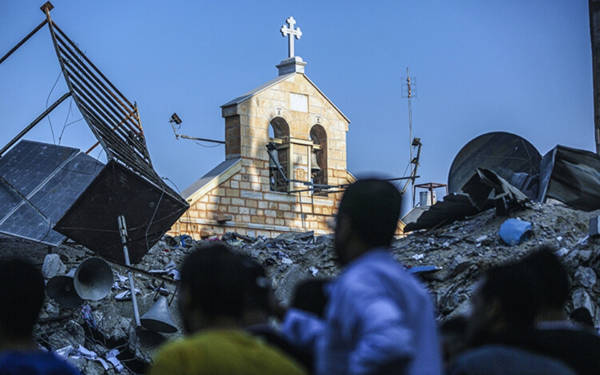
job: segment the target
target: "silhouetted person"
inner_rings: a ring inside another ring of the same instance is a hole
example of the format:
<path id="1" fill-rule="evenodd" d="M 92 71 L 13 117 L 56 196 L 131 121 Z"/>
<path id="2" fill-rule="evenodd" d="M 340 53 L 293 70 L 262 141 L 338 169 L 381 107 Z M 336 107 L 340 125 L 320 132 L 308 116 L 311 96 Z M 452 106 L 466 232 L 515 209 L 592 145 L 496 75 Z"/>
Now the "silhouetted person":
<path id="1" fill-rule="evenodd" d="M 445 367 L 461 352 L 466 348 L 466 336 L 468 321 L 467 317 L 463 316 L 458 316 L 445 321 L 440 325 L 439 329 L 442 353 Z"/>
<path id="2" fill-rule="evenodd" d="M 468 338 L 471 349 L 459 355 L 449 367 L 448 375 L 575 375 L 574 371 L 561 361 L 522 347 L 520 341 L 522 336 L 531 336 L 535 326 L 536 308 L 534 284 L 532 276 L 522 262 L 494 267 L 488 270 L 472 298 L 472 312 L 468 329 Z"/>
<path id="3" fill-rule="evenodd" d="M 291 340 L 314 350 L 317 374 L 441 374 L 441 362 L 437 332 L 432 302 L 425 288 L 394 259 L 389 250 L 397 225 L 401 208 L 402 195 L 391 183 L 375 179 L 364 179 L 350 185 L 345 192 L 339 205 L 335 231 L 335 249 L 339 261 L 344 268 L 340 276 L 331 283 L 324 320 L 296 309 L 290 309 L 283 324 L 283 331 Z"/>
<path id="4" fill-rule="evenodd" d="M 278 349 L 301 365 L 306 369 L 311 369 L 313 364 L 311 353 L 300 350 L 289 342 L 280 334 L 279 330 L 272 325 L 269 320 L 274 316 L 277 308 L 271 287 L 271 283 L 267 276 L 263 267 L 253 262 L 247 266 L 251 279 L 257 280 L 257 282 L 248 284 L 246 296 L 246 307 L 243 319 L 245 326 L 245 330 L 254 336 L 259 337 L 274 348 Z"/>
<path id="5" fill-rule="evenodd" d="M 479 285 L 471 297 L 472 311 L 467 330 L 467 340 L 469 346 L 474 347 L 492 343 L 500 343 L 512 341 L 516 337 L 534 329 L 536 313 L 535 292 L 532 287 L 533 279 L 523 264 L 511 263 L 490 268 L 485 274 Z"/>
<path id="6" fill-rule="evenodd" d="M 215 243 L 195 250 L 186 257 L 180 270 L 180 289 L 178 301 L 186 338 L 165 345 L 157 354 L 150 374 L 192 374 L 196 375 L 211 374 L 251 375 L 258 374 L 290 374 L 295 375 L 306 374 L 303 369 L 281 352 L 246 332 L 243 328 L 248 325 L 248 318 L 253 321 L 257 318 L 255 312 L 257 301 L 255 291 L 266 281 L 257 275 L 254 262 L 248 257 L 233 253 L 228 247 L 220 243 Z"/>
<path id="7" fill-rule="evenodd" d="M 326 289 L 331 280 L 327 279 L 310 279 L 299 282 L 294 289 L 292 296 L 290 305 L 292 308 L 312 313 L 318 317 L 324 317 L 325 310 L 328 300 Z"/>
<path id="8" fill-rule="evenodd" d="M 535 310 L 536 328 L 531 335 L 525 335 L 520 338 L 519 345 L 523 348 L 561 360 L 575 370 L 579 375 L 596 374 L 600 373 L 600 339 L 595 332 L 591 331 L 568 320 L 565 310 L 565 305 L 569 296 L 570 285 L 568 273 L 553 249 L 547 246 L 541 246 L 522 260 L 533 280 L 532 287 L 536 296 L 535 301 Z"/>
<path id="9" fill-rule="evenodd" d="M 52 353 L 40 350 L 33 338 L 33 327 L 39 316 L 44 300 L 44 281 L 41 272 L 33 265 L 27 261 L 20 259 L 5 259 L 0 261 L 0 375 L 75 375 L 79 373 L 76 369 Z"/>

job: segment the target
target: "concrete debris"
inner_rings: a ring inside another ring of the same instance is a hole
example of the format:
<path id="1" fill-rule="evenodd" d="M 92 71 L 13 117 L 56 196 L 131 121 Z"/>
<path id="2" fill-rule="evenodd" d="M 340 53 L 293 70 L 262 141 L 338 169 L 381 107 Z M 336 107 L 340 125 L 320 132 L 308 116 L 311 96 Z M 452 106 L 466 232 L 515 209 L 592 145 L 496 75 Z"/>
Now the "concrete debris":
<path id="1" fill-rule="evenodd" d="M 530 199 L 518 189 L 512 185 L 495 172 L 489 169 L 477 168 L 471 178 L 465 183 L 460 192 L 449 194 L 443 199 L 419 214 L 410 213 L 404 217 L 411 222 L 404 222 L 406 225 L 403 231 L 408 232 L 423 229 L 435 228 L 463 218 L 475 215 L 492 207 L 496 207 L 496 216 L 506 216 L 514 212 L 525 208 Z"/>
<path id="2" fill-rule="evenodd" d="M 589 226 L 589 236 L 592 237 L 596 237 L 600 236 L 600 217 L 596 216 L 590 219 Z"/>
<path id="3" fill-rule="evenodd" d="M 574 277 L 576 283 L 586 288 L 593 288 L 596 284 L 597 278 L 596 274 L 592 268 L 588 267 L 582 267 L 577 268 Z"/>
<path id="4" fill-rule="evenodd" d="M 42 266 L 42 273 L 45 279 L 50 279 L 60 274 L 65 273 L 66 267 L 60 258 L 59 254 L 49 254 L 44 257 L 44 260 Z"/>
<path id="5" fill-rule="evenodd" d="M 588 237 L 588 221 L 600 212 L 584 212 L 551 202 L 544 204 L 534 202 L 519 212 L 519 220 L 533 224 L 531 235 L 513 246 L 506 245 L 497 232 L 506 219 L 496 216 L 495 206 L 466 219 L 449 223 L 427 231 L 414 232 L 393 242 L 392 251 L 397 260 L 423 281 L 431 293 L 437 308 L 438 317 L 441 321 L 470 311 L 469 301 L 480 275 L 490 266 L 522 257 L 541 244 L 554 245 L 565 264 L 573 282 L 568 312 L 583 306 L 591 312 L 596 325 L 600 326 L 600 290 L 595 270 L 600 269 L 600 239 Z M 37 341 L 47 349 L 57 350 L 70 346 L 76 350 L 82 347 L 97 354 L 110 366 L 106 371 L 101 362 L 80 354 L 71 355 L 67 358 L 85 374 L 124 374 L 143 373 L 151 360 L 153 351 L 166 340 L 180 337 L 182 325 L 173 302 L 168 309 L 179 332 L 172 334 L 157 333 L 134 328 L 131 302 L 117 300 L 115 296 L 128 290 L 126 279 L 127 269 L 119 265 L 111 264 L 115 277 L 115 286 L 105 299 L 98 301 L 86 301 L 83 306 L 69 309 L 48 298 L 34 333 Z M 288 304 L 295 285 L 305 279 L 334 277 L 340 272 L 335 260 L 332 235 L 315 237 L 313 232 L 301 233 L 287 233 L 276 238 L 242 236 L 234 233 L 227 233 L 220 238 L 236 251 L 248 255 L 264 266 L 274 288 L 275 296 L 282 305 Z M 141 260 L 137 266 L 144 272 L 134 272 L 141 315 L 151 310 L 158 295 L 164 295 L 169 302 L 176 288 L 175 275 L 162 271 L 178 269 L 187 254 L 206 245 L 208 241 L 196 241 L 186 236 L 170 237 L 165 235 Z M 55 249 L 68 269 L 76 267 L 91 254 L 84 247 L 63 245 Z M 116 349 L 120 352 L 115 357 L 108 354 Z M 119 366 L 109 359 L 114 357 L 124 368 Z M 151 270 L 159 270 L 158 276 L 150 274 Z M 40 263 L 44 256 L 36 252 Z"/>

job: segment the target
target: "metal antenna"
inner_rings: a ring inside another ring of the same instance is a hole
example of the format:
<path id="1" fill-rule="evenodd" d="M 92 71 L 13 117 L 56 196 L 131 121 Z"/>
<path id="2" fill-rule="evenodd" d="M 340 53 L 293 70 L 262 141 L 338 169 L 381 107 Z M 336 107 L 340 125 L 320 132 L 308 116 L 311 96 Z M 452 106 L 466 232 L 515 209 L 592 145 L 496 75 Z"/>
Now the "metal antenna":
<path id="1" fill-rule="evenodd" d="M 409 141 L 409 166 L 412 165 L 411 179 L 407 180 L 402 189 L 403 194 L 407 190 L 408 184 L 411 183 L 413 190 L 413 207 L 414 205 L 414 199 L 415 181 L 417 177 L 417 170 L 419 165 L 422 145 L 421 138 L 414 138 L 412 118 L 412 98 L 416 96 L 416 87 L 415 80 L 410 75 L 408 66 L 406 69 L 406 91 L 403 91 L 403 97 L 407 98 L 408 108 Z M 414 155 L 414 151 L 416 151 L 416 155 Z"/>
<path id="2" fill-rule="evenodd" d="M 413 135 L 412 112 L 412 99 L 414 96 L 413 85 L 413 81 L 410 76 L 409 69 L 407 66 L 406 70 L 407 74 L 406 81 L 406 85 L 407 89 L 406 96 L 408 104 L 408 114 L 409 136 L 409 154 L 410 160 L 413 160 Z"/>

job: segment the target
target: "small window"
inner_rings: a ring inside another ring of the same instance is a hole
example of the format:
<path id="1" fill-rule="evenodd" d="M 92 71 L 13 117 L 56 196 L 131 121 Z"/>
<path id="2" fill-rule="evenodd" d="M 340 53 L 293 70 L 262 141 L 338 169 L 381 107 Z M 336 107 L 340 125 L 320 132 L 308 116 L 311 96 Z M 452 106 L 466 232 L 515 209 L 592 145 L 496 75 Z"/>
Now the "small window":
<path id="1" fill-rule="evenodd" d="M 310 133 L 310 137 L 313 143 L 313 149 L 311 163 L 311 176 L 312 180 L 315 185 L 327 185 L 327 138 L 325 130 L 322 126 L 317 124 L 312 127 Z M 318 186 L 316 186 L 314 191 L 318 190 Z"/>
<path id="2" fill-rule="evenodd" d="M 269 127 L 268 134 L 270 141 L 274 145 L 269 152 L 269 165 L 270 187 L 271 191 L 288 192 L 288 183 L 285 181 L 288 174 L 289 144 L 288 146 L 289 136 L 289 127 L 286 121 L 280 117 L 276 117 L 270 122 Z"/>

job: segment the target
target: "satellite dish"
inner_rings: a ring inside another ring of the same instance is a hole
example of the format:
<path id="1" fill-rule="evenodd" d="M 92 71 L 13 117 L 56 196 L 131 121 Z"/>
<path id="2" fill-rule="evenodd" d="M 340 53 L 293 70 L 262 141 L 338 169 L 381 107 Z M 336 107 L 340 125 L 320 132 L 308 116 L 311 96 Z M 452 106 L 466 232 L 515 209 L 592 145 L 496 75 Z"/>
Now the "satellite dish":
<path id="1" fill-rule="evenodd" d="M 464 185 L 475 172 L 477 168 L 484 168 L 492 170 L 509 182 L 521 179 L 526 174 L 532 176 L 538 175 L 541 156 L 537 149 L 525 139 L 517 135 L 505 132 L 492 132 L 478 136 L 466 144 L 458 153 L 451 166 L 448 178 L 448 189 L 450 193 L 459 192 Z"/>

